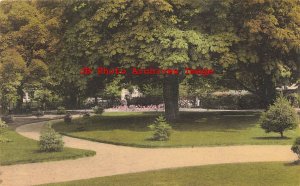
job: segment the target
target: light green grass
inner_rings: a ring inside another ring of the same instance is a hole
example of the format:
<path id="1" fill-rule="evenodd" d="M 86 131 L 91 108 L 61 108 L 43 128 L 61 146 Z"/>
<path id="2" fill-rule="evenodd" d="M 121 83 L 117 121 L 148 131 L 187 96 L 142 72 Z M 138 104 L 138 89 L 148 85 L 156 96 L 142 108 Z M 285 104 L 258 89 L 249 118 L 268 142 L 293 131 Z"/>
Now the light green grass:
<path id="1" fill-rule="evenodd" d="M 69 182 L 53 184 L 49 184 L 49 186 L 153 186 L 151 185 L 160 186 L 234 186 L 265 186 L 269 185 L 276 186 L 300 186 L 300 166 L 290 164 L 278 163 L 243 163 L 241 164 L 233 164 L 213 165 L 172 169 L 168 169 L 139 173 L 121 175 L 106 177 L 89 179 L 85 180 L 80 180 Z"/>
<path id="2" fill-rule="evenodd" d="M 256 112 L 211 112 L 207 113 L 191 112 L 182 112 L 180 121 L 176 123 L 172 124 L 174 130 L 173 131 L 169 141 L 165 141 L 159 142 L 150 140 L 152 133 L 147 126 L 153 122 L 159 113 L 130 113 L 106 113 L 102 116 L 96 116 L 86 119 L 80 119 L 74 120 L 72 124 L 66 124 L 62 122 L 54 124 L 53 127 L 57 131 L 70 136 L 101 142 L 123 145 L 142 147 L 169 147 L 192 146 L 214 146 L 237 145 L 288 145 L 293 143 L 294 138 L 300 134 L 299 127 L 295 130 L 285 132 L 286 138 L 282 139 L 279 134 L 275 133 L 266 134 L 257 123 L 260 113 Z"/>
<path id="3" fill-rule="evenodd" d="M 64 148 L 63 152 L 50 152 L 52 153 L 39 152 L 38 148 L 37 141 L 26 138 L 11 130 L 9 130 L 3 134 L 3 138 L 4 137 L 12 140 L 12 142 L 4 143 L 0 143 L 0 165 L 8 165 L 26 163 L 49 161 L 68 159 L 73 159 L 81 157 L 96 155 L 94 151 L 85 150 L 69 148 Z"/>

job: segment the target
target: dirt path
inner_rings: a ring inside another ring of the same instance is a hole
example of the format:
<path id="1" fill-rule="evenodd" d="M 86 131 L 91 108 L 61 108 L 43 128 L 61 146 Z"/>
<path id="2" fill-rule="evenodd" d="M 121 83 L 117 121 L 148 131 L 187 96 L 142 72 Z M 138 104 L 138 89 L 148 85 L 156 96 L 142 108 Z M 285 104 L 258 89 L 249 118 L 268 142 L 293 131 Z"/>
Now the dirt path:
<path id="1" fill-rule="evenodd" d="M 75 160 L 69 160 L 52 162 L 25 164 L 20 165 L 4 166 L 0 167 L 0 172 L 3 172 L 0 176 L 3 181 L 2 185 L 16 186 L 23 185 L 34 185 L 46 183 L 58 182 L 83 179 L 120 174 L 137 172 L 167 168 L 213 164 L 229 163 L 248 162 L 286 161 L 292 161 L 297 158 L 291 151 L 289 146 L 254 145 L 248 146 L 207 147 L 183 148 L 166 148 L 152 149 L 118 146 L 94 142 L 78 139 L 68 137 L 64 137 L 65 145 L 70 147 L 93 150 L 98 153 L 93 157 L 83 158 Z M 34 139 L 38 139 L 40 130 L 44 122 L 29 124 L 18 127 L 16 131 L 22 135 Z"/>

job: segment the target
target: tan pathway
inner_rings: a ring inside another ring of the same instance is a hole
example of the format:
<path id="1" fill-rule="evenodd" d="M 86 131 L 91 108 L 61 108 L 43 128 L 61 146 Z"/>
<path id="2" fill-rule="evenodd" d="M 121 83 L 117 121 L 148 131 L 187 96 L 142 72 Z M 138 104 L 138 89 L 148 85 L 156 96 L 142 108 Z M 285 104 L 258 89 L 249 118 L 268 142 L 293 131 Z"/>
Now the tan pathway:
<path id="1" fill-rule="evenodd" d="M 207 147 L 183 148 L 166 148 L 152 149 L 118 146 L 77 139 L 65 136 L 64 139 L 66 146 L 70 147 L 93 150 L 97 152 L 96 156 L 81 159 L 39 163 L 5 166 L 0 167 L 0 172 L 3 172 L 0 176 L 3 181 L 2 185 L 16 186 L 23 185 L 34 185 L 46 183 L 67 181 L 120 174 L 137 172 L 167 168 L 213 164 L 247 162 L 286 161 L 291 161 L 296 160 L 296 156 L 291 151 L 289 146 L 254 145 L 248 146 Z M 17 128 L 16 131 L 26 137 L 35 139 L 39 139 L 39 132 L 42 126 L 43 122 L 28 124 Z"/>

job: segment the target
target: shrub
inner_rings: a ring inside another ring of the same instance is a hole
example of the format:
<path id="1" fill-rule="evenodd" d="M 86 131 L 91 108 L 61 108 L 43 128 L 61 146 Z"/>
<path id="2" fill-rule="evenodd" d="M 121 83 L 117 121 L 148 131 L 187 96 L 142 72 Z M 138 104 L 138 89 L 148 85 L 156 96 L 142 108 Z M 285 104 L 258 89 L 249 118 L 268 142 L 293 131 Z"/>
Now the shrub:
<path id="1" fill-rule="evenodd" d="M 261 106 L 260 98 L 258 96 L 251 94 L 246 94 L 239 96 L 238 103 L 239 110 L 240 109 L 254 109 L 261 108 L 262 104 Z"/>
<path id="2" fill-rule="evenodd" d="M 128 104 L 127 102 L 128 107 L 130 105 L 138 105 L 145 106 L 154 105 L 158 105 L 162 103 L 163 103 L 163 99 L 162 96 L 147 96 L 143 97 L 134 97 L 130 99 L 128 99 Z"/>
<path id="3" fill-rule="evenodd" d="M 0 130 L 6 130 L 4 129 L 8 128 L 8 126 L 4 120 L 3 122 L 0 118 Z"/>
<path id="4" fill-rule="evenodd" d="M 64 122 L 67 123 L 71 123 L 72 121 L 72 115 L 69 113 L 65 115 L 64 118 Z"/>
<path id="5" fill-rule="evenodd" d="M 296 139 L 291 149 L 293 152 L 297 154 L 299 160 L 300 162 L 300 137 L 296 138 Z"/>
<path id="6" fill-rule="evenodd" d="M 287 99 L 282 96 L 280 96 L 275 102 L 272 106 L 270 106 L 268 110 L 262 114 L 262 115 L 259 122 L 261 126 L 265 131 L 267 133 L 271 132 L 275 132 L 280 133 L 281 137 L 283 137 L 283 132 L 287 130 L 291 130 L 297 128 L 298 116 L 296 112 Z"/>
<path id="7" fill-rule="evenodd" d="M 57 108 L 57 114 L 60 115 L 66 114 L 66 110 L 65 107 L 60 106 L 60 107 Z"/>
<path id="8" fill-rule="evenodd" d="M 0 143 L 12 142 L 10 141 L 13 141 L 9 139 L 3 136 L 3 135 L 7 130 L 8 126 L 5 122 L 0 119 Z"/>
<path id="9" fill-rule="evenodd" d="M 44 111 L 39 110 L 35 112 L 32 114 L 38 118 L 42 116 L 44 116 Z"/>
<path id="10" fill-rule="evenodd" d="M 212 109 L 255 109 L 260 108 L 260 101 L 258 97 L 252 94 L 243 94 L 239 95 L 229 94 L 220 95 L 208 94 L 204 94 L 199 96 L 200 100 L 200 106 L 201 108 Z"/>
<path id="11" fill-rule="evenodd" d="M 48 125 L 41 133 L 40 139 L 39 142 L 39 147 L 40 151 L 47 152 L 55 152 L 62 151 L 63 149 L 64 143 L 62 139 L 62 136 L 56 132 L 55 131 L 51 126 L 52 125 Z"/>
<path id="12" fill-rule="evenodd" d="M 100 106 L 96 106 L 92 108 L 94 109 L 93 110 L 95 114 L 100 114 L 100 115 L 104 112 L 104 108 Z"/>
<path id="13" fill-rule="evenodd" d="M 85 112 L 83 115 L 83 118 L 89 118 L 90 117 L 90 113 L 89 112 Z"/>
<path id="14" fill-rule="evenodd" d="M 3 136 L 0 136 L 0 143 L 5 143 L 12 142 L 12 140 L 7 138 Z"/>
<path id="15" fill-rule="evenodd" d="M 297 93 L 293 93 L 288 95 L 287 94 L 287 98 L 291 103 L 293 107 L 299 107 L 300 101 L 300 95 Z"/>
<path id="16" fill-rule="evenodd" d="M 5 115 L 7 116 L 2 116 L 1 119 L 3 121 L 6 123 L 10 123 L 14 122 L 14 117 L 11 115 Z"/>
<path id="17" fill-rule="evenodd" d="M 168 140 L 171 134 L 172 127 L 167 123 L 165 118 L 163 116 L 159 116 L 156 120 L 155 123 L 148 126 L 154 133 L 152 139 L 156 141 L 164 141 Z"/>

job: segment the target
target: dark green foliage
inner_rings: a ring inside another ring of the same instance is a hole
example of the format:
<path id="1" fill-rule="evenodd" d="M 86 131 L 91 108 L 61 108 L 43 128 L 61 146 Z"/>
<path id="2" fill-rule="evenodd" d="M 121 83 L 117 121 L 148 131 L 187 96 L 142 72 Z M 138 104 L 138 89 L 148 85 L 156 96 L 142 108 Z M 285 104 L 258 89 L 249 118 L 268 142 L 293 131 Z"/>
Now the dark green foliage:
<path id="1" fill-rule="evenodd" d="M 0 119 L 0 131 L 2 129 L 6 129 L 8 126 L 5 122 Z"/>
<path id="2" fill-rule="evenodd" d="M 293 107 L 299 107 L 300 105 L 300 95 L 297 93 L 293 93 L 288 95 L 287 94 L 287 98 L 291 103 Z"/>
<path id="3" fill-rule="evenodd" d="M 38 110 L 34 112 L 33 111 L 33 115 L 37 117 L 38 118 L 42 116 L 44 116 L 44 111 Z"/>
<path id="4" fill-rule="evenodd" d="M 297 126 L 298 120 L 298 116 L 296 112 L 292 106 L 291 106 L 289 101 L 285 98 L 281 96 L 279 97 L 278 97 L 274 104 L 275 105 L 270 106 L 270 107 L 267 111 L 263 113 L 260 119 L 260 123 L 261 127 L 265 130 L 266 133 L 272 132 L 276 132 L 281 134 L 281 137 L 283 137 L 283 132 L 287 130 L 291 130 L 296 128 Z"/>
<path id="5" fill-rule="evenodd" d="M 255 95 L 251 94 L 246 94 L 244 95 L 238 96 L 238 108 L 241 109 L 257 109 L 262 107 L 259 97 Z"/>
<path id="6" fill-rule="evenodd" d="M 155 123 L 151 125 L 147 126 L 154 132 L 152 139 L 152 140 L 159 141 L 165 141 L 169 140 L 169 138 L 171 134 L 172 127 L 167 123 L 165 118 L 163 116 L 159 116 L 158 118 L 157 116 Z"/>
<path id="7" fill-rule="evenodd" d="M 12 141 L 11 140 L 3 136 L 3 135 L 7 130 L 8 126 L 5 122 L 0 119 L 0 143 L 4 143 Z"/>
<path id="8" fill-rule="evenodd" d="M 234 34 L 238 38 L 238 42 L 234 42 L 232 46 L 221 58 L 220 63 L 224 68 L 223 79 L 234 80 L 233 84 L 237 85 L 241 89 L 247 90 L 257 95 L 261 98 L 261 102 L 266 108 L 276 100 L 276 87 L 296 83 L 299 78 L 299 53 L 300 39 L 299 28 L 300 2 L 297 0 L 228 0 L 215 1 L 205 1 L 204 10 L 197 20 L 198 25 L 209 32 L 217 32 L 227 31 Z M 216 43 L 217 48 L 220 44 Z"/>
<path id="9" fill-rule="evenodd" d="M 2 120 L 6 123 L 10 123 L 14 122 L 14 117 L 11 115 L 5 115 L 7 116 L 2 116 L 1 119 Z"/>
<path id="10" fill-rule="evenodd" d="M 83 115 L 83 118 L 89 118 L 90 117 L 90 113 L 89 112 L 85 112 Z"/>
<path id="11" fill-rule="evenodd" d="M 64 122 L 67 123 L 71 123 L 72 121 L 72 115 L 69 113 L 65 115 L 64 118 Z"/>
<path id="12" fill-rule="evenodd" d="M 300 159 L 300 137 L 296 138 L 296 139 L 291 149 L 293 152 L 297 154 L 299 161 Z"/>
<path id="13" fill-rule="evenodd" d="M 93 110 L 95 114 L 99 114 L 100 115 L 104 112 L 104 108 L 100 106 L 96 106 L 92 108 L 94 109 Z"/>
<path id="14" fill-rule="evenodd" d="M 62 141 L 62 136 L 53 129 L 52 128 L 49 124 L 41 133 L 40 139 L 39 142 L 39 147 L 40 151 L 45 152 L 58 152 L 63 150 L 64 144 L 63 139 Z"/>
<path id="15" fill-rule="evenodd" d="M 201 108 L 212 109 L 256 109 L 260 108 L 260 102 L 257 96 L 251 94 L 239 95 L 215 95 L 209 94 L 207 95 L 201 95 L 200 98 L 200 106 Z"/>
<path id="16" fill-rule="evenodd" d="M 57 114 L 61 115 L 66 114 L 66 110 L 65 107 L 64 107 L 61 106 L 57 108 Z"/>
<path id="17" fill-rule="evenodd" d="M 163 98 L 161 97 L 148 96 L 144 97 L 135 97 L 130 99 L 129 98 L 127 103 L 128 107 L 130 105 L 138 105 L 143 106 L 154 105 L 158 105 L 163 103 Z"/>

